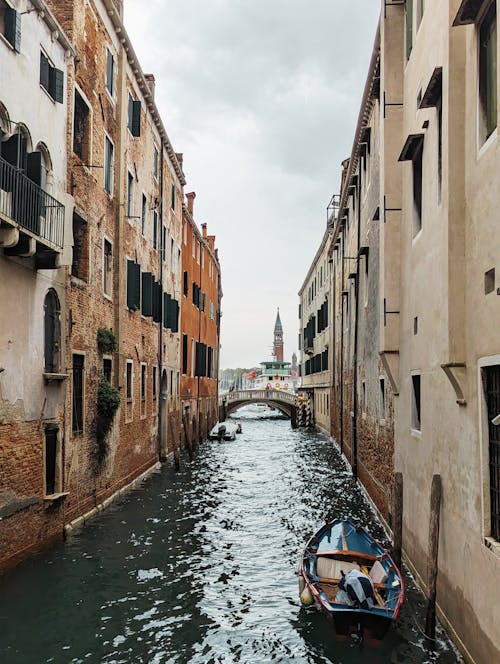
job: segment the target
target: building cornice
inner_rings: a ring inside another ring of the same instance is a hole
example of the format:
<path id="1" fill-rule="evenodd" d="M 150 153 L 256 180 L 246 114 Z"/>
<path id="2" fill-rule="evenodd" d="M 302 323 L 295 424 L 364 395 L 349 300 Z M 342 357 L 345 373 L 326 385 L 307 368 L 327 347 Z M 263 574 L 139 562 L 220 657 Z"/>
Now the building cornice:
<path id="1" fill-rule="evenodd" d="M 52 34 L 53 41 L 57 40 L 64 49 L 69 57 L 76 57 L 76 51 L 73 45 L 49 8 L 42 0 L 30 0 L 31 4 L 37 11 L 38 16 L 45 21 Z"/>
<path id="2" fill-rule="evenodd" d="M 192 227 L 195 234 L 197 238 L 201 241 L 212 258 L 217 265 L 220 273 L 220 264 L 218 258 L 215 253 L 211 248 L 209 244 L 200 232 L 195 221 L 193 217 L 189 211 L 185 203 L 183 203 L 182 208 L 183 218 L 186 218 Z"/>
<path id="3" fill-rule="evenodd" d="M 333 230 L 332 226 L 328 226 L 326 229 L 319 247 L 312 262 L 306 277 L 298 293 L 300 297 L 304 291 L 309 280 L 321 255 L 324 251 L 326 245 L 331 235 Z"/>

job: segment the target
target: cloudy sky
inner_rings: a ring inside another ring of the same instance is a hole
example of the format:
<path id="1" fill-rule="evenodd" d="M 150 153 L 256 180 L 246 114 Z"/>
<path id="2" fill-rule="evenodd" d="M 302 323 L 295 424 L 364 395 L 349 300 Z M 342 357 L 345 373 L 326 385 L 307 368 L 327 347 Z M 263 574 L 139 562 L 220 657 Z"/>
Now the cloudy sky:
<path id="1" fill-rule="evenodd" d="M 274 323 L 278 306 L 284 328 L 285 360 L 297 349 L 299 291 L 322 237 L 326 223 L 326 207 L 333 193 L 338 193 L 341 161 L 349 155 L 376 28 L 380 4 L 378 0 L 148 0 L 125 0 L 125 23 L 144 71 L 156 76 L 156 100 L 175 151 L 184 153 L 185 191 L 196 190 L 195 215 L 198 225 L 206 221 L 209 233 L 215 234 L 222 268 L 223 300 L 221 367 L 253 366 L 270 357 Z"/>

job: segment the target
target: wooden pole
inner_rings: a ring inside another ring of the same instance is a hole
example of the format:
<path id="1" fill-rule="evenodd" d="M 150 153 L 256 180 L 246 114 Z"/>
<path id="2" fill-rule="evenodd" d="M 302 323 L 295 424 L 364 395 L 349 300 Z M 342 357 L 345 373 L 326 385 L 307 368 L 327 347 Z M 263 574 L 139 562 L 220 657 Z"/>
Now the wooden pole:
<path id="1" fill-rule="evenodd" d="M 440 516 L 440 508 L 442 489 L 441 476 L 436 474 L 432 479 L 430 506 L 429 537 L 428 546 L 428 565 L 427 574 L 428 600 L 425 631 L 427 638 L 433 641 L 435 640 L 436 612 L 436 585 L 438 570 L 438 552 L 439 538 Z"/>
<path id="2" fill-rule="evenodd" d="M 397 471 L 394 475 L 393 513 L 392 517 L 393 533 L 393 559 L 397 567 L 400 568 L 402 560 L 402 535 L 403 513 L 403 474 Z"/>
<path id="3" fill-rule="evenodd" d="M 185 446 L 188 453 L 189 459 L 192 460 L 192 448 L 191 443 L 190 428 L 188 424 L 187 419 L 185 414 L 183 414 L 183 424 L 185 439 Z"/>
<path id="4" fill-rule="evenodd" d="M 179 447 L 177 441 L 176 431 L 176 427 L 173 421 L 172 417 L 170 421 L 171 429 L 171 437 L 173 449 L 175 470 L 179 471 L 180 467 L 180 460 Z"/>

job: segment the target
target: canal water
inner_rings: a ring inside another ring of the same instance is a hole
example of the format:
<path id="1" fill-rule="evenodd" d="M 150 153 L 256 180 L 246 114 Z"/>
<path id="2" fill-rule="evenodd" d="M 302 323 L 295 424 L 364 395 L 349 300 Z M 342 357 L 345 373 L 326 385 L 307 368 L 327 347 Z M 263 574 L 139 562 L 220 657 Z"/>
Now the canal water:
<path id="1" fill-rule="evenodd" d="M 391 629 L 382 647 L 376 650 L 356 643 L 336 643 L 325 617 L 315 610 L 300 607 L 295 573 L 299 554 L 307 536 L 326 519 L 350 517 L 367 524 L 372 533 L 383 539 L 381 529 L 334 447 L 325 437 L 309 431 L 291 429 L 289 421 L 251 405 L 237 414 L 244 430 L 234 442 L 205 442 L 192 462 L 183 461 L 180 473 L 166 467 L 66 541 L 0 578 L 0 660 L 1 664 L 80 663 L 250 663 L 283 662 L 351 664 L 459 662 L 460 658 L 440 631 L 435 651 L 426 650 L 422 633 L 424 601 L 409 577 L 407 598 L 396 626 Z"/>

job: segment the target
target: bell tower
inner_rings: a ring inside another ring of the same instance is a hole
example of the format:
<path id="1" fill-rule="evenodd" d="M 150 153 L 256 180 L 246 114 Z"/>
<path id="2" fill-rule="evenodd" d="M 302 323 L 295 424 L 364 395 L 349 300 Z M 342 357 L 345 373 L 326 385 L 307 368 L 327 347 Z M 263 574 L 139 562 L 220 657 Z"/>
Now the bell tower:
<path id="1" fill-rule="evenodd" d="M 284 350 L 283 337 L 283 330 L 278 308 L 276 320 L 274 329 L 274 333 L 273 354 L 278 362 L 283 362 L 283 354 Z"/>

